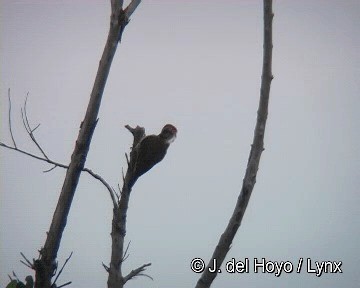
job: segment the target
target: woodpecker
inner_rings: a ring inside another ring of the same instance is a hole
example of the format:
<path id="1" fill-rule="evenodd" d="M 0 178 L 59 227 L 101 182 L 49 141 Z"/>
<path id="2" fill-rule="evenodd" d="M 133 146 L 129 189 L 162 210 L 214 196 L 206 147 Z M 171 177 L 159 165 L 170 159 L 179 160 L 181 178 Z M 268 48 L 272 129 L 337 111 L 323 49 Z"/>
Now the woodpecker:
<path id="1" fill-rule="evenodd" d="M 138 143 L 134 149 L 134 161 L 132 174 L 133 176 L 129 182 L 129 188 L 131 188 L 140 176 L 149 171 L 152 167 L 158 163 L 165 157 L 167 150 L 169 146 L 176 138 L 177 130 L 172 124 L 166 124 L 159 135 L 150 135 L 145 137 Z"/>

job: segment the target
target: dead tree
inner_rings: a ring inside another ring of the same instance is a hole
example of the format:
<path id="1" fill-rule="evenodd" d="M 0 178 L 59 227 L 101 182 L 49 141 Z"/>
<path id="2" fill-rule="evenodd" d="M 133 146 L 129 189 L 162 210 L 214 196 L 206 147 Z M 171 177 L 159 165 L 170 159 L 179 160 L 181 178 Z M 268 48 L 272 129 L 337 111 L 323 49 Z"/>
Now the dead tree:
<path id="1" fill-rule="evenodd" d="M 221 236 L 210 260 L 197 283 L 196 288 L 205 288 L 210 287 L 218 272 L 231 246 L 232 242 L 241 223 L 253 189 L 256 182 L 256 177 L 259 165 L 261 154 L 264 149 L 264 139 L 265 129 L 268 112 L 268 106 L 271 82 L 273 78 L 271 70 L 272 58 L 272 20 L 274 15 L 272 11 L 272 0 L 264 0 L 264 31 L 263 60 L 262 75 L 259 106 L 257 114 L 257 120 L 246 171 L 241 191 L 238 197 L 234 211 L 224 232 Z M 216 263 L 215 272 L 210 272 L 209 268 L 213 269 L 213 263 Z"/>
<path id="2" fill-rule="evenodd" d="M 44 246 L 41 248 L 39 258 L 28 265 L 35 270 L 35 288 L 49 288 L 53 286 L 52 279 L 56 272 L 57 268 L 56 259 L 63 233 L 81 172 L 85 171 L 91 174 L 91 170 L 86 171 L 84 168 L 91 141 L 97 122 L 97 118 L 101 102 L 104 89 L 110 69 L 118 44 L 121 40 L 124 29 L 128 23 L 130 17 L 142 0 L 132 0 L 127 7 L 123 10 L 123 0 L 111 0 L 111 9 L 110 26 L 108 36 L 98 69 L 85 116 L 80 126 L 80 130 L 76 141 L 74 150 L 71 157 L 71 161 L 69 165 L 64 165 L 50 160 L 35 139 L 33 133 L 37 127 L 31 128 L 27 120 L 27 116 L 23 115 L 24 124 L 30 137 L 39 149 L 42 155 L 38 159 L 46 161 L 58 167 L 68 168 L 66 174 L 59 198 L 46 239 Z M 10 128 L 13 145 L 12 150 L 20 150 L 17 147 Z M 107 185 L 113 200 L 116 203 L 113 189 Z M 105 184 L 106 182 L 99 176 L 92 175 Z M 0 145 L 9 148 L 10 146 L 3 143 Z M 25 154 L 31 154 L 24 151 L 19 151 Z"/>
<path id="3" fill-rule="evenodd" d="M 51 288 L 51 279 L 54 273 L 55 268 L 55 261 L 60 244 L 62 234 L 66 225 L 67 216 L 69 212 L 74 194 L 77 186 L 80 175 L 85 163 L 91 140 L 97 121 L 97 117 L 99 110 L 104 89 L 114 55 L 118 44 L 121 40 L 124 29 L 128 22 L 130 17 L 140 2 L 140 0 L 133 0 L 126 9 L 123 9 L 123 1 L 111 0 L 111 12 L 110 27 L 107 40 L 100 62 L 84 120 L 81 124 L 80 129 L 69 167 L 67 171 L 61 192 L 44 247 L 41 250 L 41 257 L 35 264 L 36 277 L 35 288 Z"/>
<path id="4" fill-rule="evenodd" d="M 71 256 L 67 259 L 52 283 L 52 279 L 55 275 L 57 268 L 56 259 L 62 235 L 66 225 L 66 221 L 81 172 L 86 172 L 103 184 L 109 192 L 113 205 L 113 215 L 111 236 L 112 240 L 112 248 L 110 265 L 103 265 L 108 274 L 108 288 L 123 287 L 127 281 L 137 276 L 151 277 L 143 272 L 151 263 L 144 264 L 125 275 L 122 272 L 122 264 L 128 256 L 127 252 L 129 245 L 124 249 L 126 226 L 127 211 L 130 198 L 131 188 L 129 181 L 133 178 L 134 152 L 138 143 L 145 137 L 145 129 L 141 127 L 132 128 L 127 125 L 126 127 L 134 136 L 130 157 L 126 154 L 128 168 L 126 173 L 123 177 L 123 186 L 119 194 L 99 175 L 84 166 L 91 140 L 97 121 L 97 117 L 103 92 L 113 57 L 125 27 L 128 23 L 129 18 L 139 4 L 141 0 L 133 0 L 126 9 L 122 9 L 123 1 L 111 0 L 111 11 L 110 28 L 105 48 L 101 59 L 85 117 L 81 125 L 77 141 L 71 159 L 71 163 L 67 165 L 54 161 L 46 154 L 37 141 L 34 134 L 39 125 L 33 128 L 30 125 L 26 110 L 26 101 L 22 111 L 23 123 L 29 136 L 40 151 L 41 156 L 30 153 L 17 147 L 11 128 L 11 103 L 9 90 L 9 127 L 13 146 L 0 142 L 0 146 L 14 150 L 53 165 L 49 171 L 57 167 L 67 168 L 67 172 L 59 199 L 44 247 L 40 251 L 40 258 L 31 262 L 22 254 L 25 260 L 24 264 L 36 271 L 35 287 L 55 287 L 56 282 L 64 267 Z M 264 0 L 264 54 L 260 100 L 255 131 L 242 188 L 232 216 L 224 232 L 221 236 L 210 261 L 197 283 L 196 288 L 210 287 L 217 274 L 208 270 L 216 262 L 216 271 L 219 269 L 229 250 L 233 239 L 240 225 L 256 181 L 256 176 L 262 151 L 268 109 L 268 105 L 271 81 L 273 77 L 271 71 L 272 47 L 272 0 Z M 68 282 L 61 287 L 72 283 Z"/>
<path id="5" fill-rule="evenodd" d="M 127 172 L 123 177 L 123 186 L 119 193 L 102 177 L 87 167 L 83 167 L 81 172 L 85 172 L 102 183 L 108 191 L 113 204 L 113 216 L 111 233 L 112 241 L 112 249 L 110 266 L 103 264 L 104 268 L 108 273 L 108 287 L 123 287 L 126 282 L 137 276 L 145 276 L 152 279 L 152 277 L 144 273 L 146 267 L 150 266 L 151 263 L 144 264 L 128 273 L 127 275 L 123 276 L 122 271 L 122 263 L 127 259 L 128 255 L 129 243 L 124 250 L 124 246 L 126 231 L 126 218 L 131 189 L 132 187 L 128 182 L 134 178 L 134 166 L 136 159 L 137 146 L 141 140 L 145 137 L 145 128 L 137 126 L 135 129 L 126 124 L 125 128 L 129 130 L 133 136 L 133 143 L 130 154 L 130 160 L 128 154 L 125 154 L 128 166 Z M 35 136 L 35 130 L 41 125 L 39 124 L 32 128 L 27 112 L 27 103 L 28 97 L 26 97 L 24 106 L 21 110 L 22 118 L 24 127 L 29 137 L 39 150 L 40 155 L 34 154 L 21 149 L 16 143 L 12 130 L 11 113 L 11 105 L 10 88 L 8 94 L 9 101 L 8 122 L 12 145 L 6 144 L 0 141 L 0 146 L 13 150 L 28 156 L 51 164 L 53 167 L 43 172 L 49 172 L 55 168 L 60 167 L 60 168 L 69 169 L 69 166 L 53 160 L 45 151 L 41 146 Z M 31 269 L 36 270 L 36 266 L 41 260 L 41 250 L 39 259 L 30 262 L 22 252 L 21 255 L 25 261 L 21 260 L 22 263 Z M 51 285 L 55 287 L 56 282 L 72 255 L 72 252 L 56 275 L 57 265 L 54 270 L 55 279 Z M 63 287 L 72 283 L 70 281 L 62 285 Z"/>
<path id="6" fill-rule="evenodd" d="M 149 275 L 143 273 L 146 267 L 150 266 L 151 263 L 144 264 L 136 269 L 133 270 L 124 277 L 122 270 L 122 265 L 128 256 L 127 251 L 128 253 L 129 243 L 125 250 L 124 248 L 126 229 L 126 225 L 127 211 L 130 198 L 131 187 L 128 182 L 133 178 L 133 171 L 132 167 L 134 167 L 135 159 L 134 155 L 137 144 L 145 137 L 145 129 L 142 127 L 131 128 L 129 125 L 124 126 L 133 134 L 133 140 L 132 151 L 130 154 L 130 160 L 126 153 L 126 156 L 128 168 L 126 174 L 123 174 L 123 186 L 120 190 L 120 196 L 117 202 L 113 202 L 113 214 L 111 234 L 112 244 L 110 266 L 103 264 L 104 268 L 108 273 L 108 288 L 122 288 L 127 281 L 137 276 L 145 276 L 152 279 Z"/>

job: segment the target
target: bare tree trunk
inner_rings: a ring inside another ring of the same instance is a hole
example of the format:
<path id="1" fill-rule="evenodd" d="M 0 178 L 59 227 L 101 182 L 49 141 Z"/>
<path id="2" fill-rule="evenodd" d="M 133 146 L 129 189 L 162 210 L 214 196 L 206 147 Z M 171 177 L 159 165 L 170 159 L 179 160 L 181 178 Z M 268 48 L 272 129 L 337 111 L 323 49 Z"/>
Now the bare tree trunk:
<path id="1" fill-rule="evenodd" d="M 140 2 L 133 0 L 125 10 L 122 9 L 123 1 L 111 0 L 111 7 L 112 11 L 111 13 L 110 28 L 107 40 L 99 65 L 94 85 L 91 94 L 90 99 L 84 120 L 81 124 L 80 129 L 73 153 L 71 158 L 71 162 L 67 171 L 61 192 L 44 247 L 40 251 L 41 258 L 35 261 L 34 266 L 36 273 L 36 277 L 35 288 L 51 288 L 51 280 L 54 275 L 56 267 L 56 259 L 63 232 L 65 228 L 68 215 L 81 172 L 84 167 L 92 136 L 97 122 L 97 118 L 104 89 L 111 65 L 118 43 L 121 39 L 122 34 L 130 16 Z"/>
<path id="2" fill-rule="evenodd" d="M 136 276 L 144 276 L 151 277 L 143 273 L 146 267 L 150 266 L 151 263 L 144 264 L 128 273 L 126 276 L 123 276 L 122 269 L 122 264 L 127 257 L 127 247 L 124 252 L 124 244 L 126 232 L 126 225 L 127 213 L 131 190 L 132 187 L 129 187 L 129 182 L 133 177 L 133 168 L 135 163 L 134 154 L 136 145 L 145 137 L 145 129 L 141 127 L 132 128 L 127 125 L 126 128 L 133 134 L 134 138 L 132 147 L 132 151 L 130 154 L 130 162 L 128 159 L 128 168 L 126 174 L 123 178 L 123 186 L 121 192 L 121 196 L 118 203 L 114 205 L 113 212 L 112 229 L 111 233 L 112 241 L 112 247 L 110 267 L 104 266 L 108 273 L 108 288 L 120 288 L 124 287 L 125 283 Z"/>
<path id="3" fill-rule="evenodd" d="M 271 70 L 272 56 L 272 21 L 273 17 L 272 6 L 272 0 L 264 0 L 264 48 L 261 89 L 259 106 L 257 114 L 257 121 L 254 133 L 253 143 L 251 149 L 242 188 L 233 213 L 227 226 L 224 232 L 221 236 L 217 245 L 213 253 L 212 257 L 197 283 L 196 288 L 201 288 L 210 287 L 218 272 L 230 248 L 231 244 L 240 225 L 249 201 L 250 197 L 256 181 L 256 177 L 259 165 L 261 154 L 264 149 L 263 144 L 266 123 L 268 112 L 268 106 L 271 82 L 273 78 Z M 211 273 L 208 268 L 213 269 L 214 262 L 216 267 L 215 272 Z"/>

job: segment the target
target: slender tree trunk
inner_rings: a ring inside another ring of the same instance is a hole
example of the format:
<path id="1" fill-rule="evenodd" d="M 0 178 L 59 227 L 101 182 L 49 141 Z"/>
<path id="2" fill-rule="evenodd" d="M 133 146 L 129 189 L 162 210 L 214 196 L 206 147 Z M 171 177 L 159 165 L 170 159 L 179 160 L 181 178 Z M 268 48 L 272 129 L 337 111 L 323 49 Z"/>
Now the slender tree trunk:
<path id="1" fill-rule="evenodd" d="M 150 277 L 144 273 L 146 267 L 150 266 L 151 263 L 144 264 L 141 266 L 131 271 L 125 276 L 123 274 L 122 265 L 127 256 L 127 247 L 124 252 L 124 244 L 126 232 L 126 228 L 127 212 L 130 198 L 131 188 L 128 184 L 133 177 L 133 168 L 135 164 L 134 153 L 137 145 L 145 136 L 145 129 L 141 127 L 132 128 L 127 125 L 126 127 L 134 136 L 132 148 L 132 152 L 130 154 L 130 160 L 128 163 L 128 168 L 123 180 L 124 182 L 121 192 L 121 196 L 116 206 L 114 204 L 113 212 L 112 229 L 111 233 L 112 241 L 112 247 L 110 267 L 105 267 L 109 274 L 108 277 L 108 288 L 123 288 L 126 282 L 137 276 L 145 276 Z"/>
<path id="2" fill-rule="evenodd" d="M 64 230 L 66 225 L 68 215 L 81 172 L 84 166 L 96 124 L 99 110 L 104 89 L 111 65 L 118 44 L 128 20 L 124 12 L 121 8 L 121 1 L 112 1 L 112 11 L 110 24 L 110 28 L 107 40 L 99 65 L 94 85 L 91 94 L 85 117 L 81 125 L 77 140 L 71 158 L 71 162 L 67 171 L 55 212 L 54 213 L 51 224 L 44 247 L 41 250 L 41 256 L 39 260 L 35 261 L 34 266 L 36 273 L 36 277 L 35 288 L 50 288 L 53 275 L 56 268 L 56 259 L 62 236 Z"/>
<path id="3" fill-rule="evenodd" d="M 251 149 L 242 188 L 239 196 L 232 216 L 213 253 L 212 257 L 197 283 L 196 288 L 206 288 L 210 287 L 218 272 L 230 248 L 232 242 L 241 223 L 256 181 L 256 177 L 259 165 L 261 154 L 264 149 L 263 146 L 265 128 L 268 112 L 268 106 L 271 82 L 273 78 L 271 70 L 272 56 L 272 21 L 273 17 L 272 6 L 272 0 L 264 0 L 264 44 L 262 76 L 259 107 L 258 110 L 256 127 L 254 133 L 253 143 Z M 213 267 L 213 263 L 216 263 L 216 269 L 213 274 L 208 269 Z"/>

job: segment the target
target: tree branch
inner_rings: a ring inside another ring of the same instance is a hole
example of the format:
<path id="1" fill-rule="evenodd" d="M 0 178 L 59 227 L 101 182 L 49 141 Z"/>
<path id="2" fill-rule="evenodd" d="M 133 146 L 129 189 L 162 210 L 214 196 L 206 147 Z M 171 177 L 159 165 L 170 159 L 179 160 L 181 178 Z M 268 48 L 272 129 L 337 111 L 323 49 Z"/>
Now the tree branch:
<path id="1" fill-rule="evenodd" d="M 69 285 L 73 282 L 70 281 L 68 282 L 63 284 L 59 286 L 57 286 L 57 288 L 61 288 Z"/>
<path id="2" fill-rule="evenodd" d="M 126 233 L 126 227 L 127 211 L 132 187 L 129 187 L 128 183 L 133 177 L 133 168 L 135 160 L 134 154 L 135 148 L 140 141 L 145 137 L 145 129 L 142 127 L 133 128 L 128 125 L 124 126 L 133 134 L 133 143 L 130 155 L 130 158 L 126 174 L 123 178 L 124 182 L 121 191 L 120 198 L 117 209 L 113 209 L 112 232 L 111 230 L 112 244 L 112 249 L 110 266 L 108 280 L 108 288 L 122 288 L 126 282 L 128 280 L 133 277 L 131 273 L 127 276 L 123 278 L 122 271 L 122 264 L 127 257 L 128 249 L 130 242 L 124 252 L 124 241 Z M 146 264 L 146 266 L 141 266 L 143 270 L 138 272 L 136 275 L 138 275 L 150 264 Z"/>
<path id="3" fill-rule="evenodd" d="M 124 11 L 127 19 L 131 18 L 130 17 L 136 9 L 141 2 L 141 0 L 132 0 L 129 4 Z"/>
<path id="4" fill-rule="evenodd" d="M 10 87 L 8 90 L 8 100 L 9 104 L 8 119 L 8 123 L 11 137 L 13 144 L 13 145 L 16 149 L 16 143 L 12 132 L 11 115 L 11 102 Z"/>
<path id="5" fill-rule="evenodd" d="M 122 1 L 111 0 L 111 10 L 110 26 L 108 36 L 103 53 L 101 58 L 85 116 L 80 129 L 71 158 L 70 166 L 67 170 L 60 196 L 52 220 L 45 244 L 41 252 L 41 257 L 36 268 L 36 277 L 35 288 L 50 288 L 56 264 L 56 259 L 62 236 L 64 230 L 66 225 L 67 219 L 80 176 L 85 164 L 91 141 L 97 122 L 97 118 L 105 86 L 110 69 L 112 61 L 126 25 L 128 21 L 122 9 Z"/>
<path id="6" fill-rule="evenodd" d="M 102 262 L 102 264 L 104 268 L 106 271 L 107 272 L 109 273 L 109 267 Z"/>
<path id="7" fill-rule="evenodd" d="M 131 242 L 130 240 L 126 248 L 124 253 L 123 254 L 122 260 L 121 261 L 123 262 L 128 258 L 130 254 L 129 255 L 128 250 Z"/>
<path id="8" fill-rule="evenodd" d="M 73 252 L 71 252 L 71 253 L 67 259 L 65 261 L 62 267 L 56 277 L 53 283 L 52 284 L 53 287 L 56 287 L 56 283 L 57 279 L 58 279 L 67 263 L 70 259 L 72 256 Z"/>
<path id="9" fill-rule="evenodd" d="M 196 288 L 201 288 L 210 287 L 217 274 L 217 272 L 224 260 L 242 220 L 250 198 L 253 189 L 256 181 L 256 177 L 259 165 L 261 154 L 264 149 L 263 145 L 265 129 L 268 111 L 268 106 L 271 82 L 273 78 L 271 70 L 272 56 L 272 21 L 273 17 L 272 6 L 272 0 L 264 0 L 264 47 L 262 77 L 259 107 L 257 115 L 257 121 L 254 133 L 253 143 L 251 149 L 245 176 L 243 180 L 243 185 L 234 210 L 229 222 L 214 251 L 212 257 L 197 283 Z M 216 266 L 215 273 L 210 273 L 209 269 L 214 261 L 216 259 Z"/>
<path id="10" fill-rule="evenodd" d="M 145 136 L 145 129 L 143 127 L 137 126 L 135 127 L 137 128 L 133 128 L 128 125 L 125 125 L 125 128 L 131 132 L 134 138 L 132 147 L 134 148 Z"/>
<path id="11" fill-rule="evenodd" d="M 41 147 L 37 141 L 33 133 L 40 125 L 39 123 L 35 128 L 32 129 L 29 123 L 28 117 L 27 114 L 27 102 L 29 93 L 28 92 L 25 100 L 24 109 L 21 109 L 21 113 L 24 126 L 28 134 L 31 139 L 35 144 L 40 151 L 43 156 L 47 159 L 48 159 L 47 155 L 46 154 Z"/>
<path id="12" fill-rule="evenodd" d="M 107 189 L 109 193 L 113 203 L 114 207 L 117 207 L 118 205 L 115 196 L 116 194 L 114 189 L 99 175 L 95 173 L 91 170 L 87 168 L 82 168 L 84 169 L 82 171 L 86 172 L 96 179 L 100 181 Z"/>
<path id="13" fill-rule="evenodd" d="M 46 162 L 55 166 L 47 170 L 43 171 L 44 172 L 49 172 L 57 167 L 67 169 L 70 167 L 69 166 L 52 160 L 49 158 L 44 158 L 25 151 L 21 149 L 16 147 L 12 147 L 2 142 L 0 142 L 0 146 L 20 153 L 28 156 L 38 160 Z M 115 192 L 113 188 L 99 175 L 93 172 L 91 169 L 87 168 L 83 168 L 82 171 L 86 172 L 94 178 L 101 182 L 107 189 L 108 190 L 113 203 L 114 207 L 117 207 L 117 201 L 115 197 Z"/>
<path id="14" fill-rule="evenodd" d="M 22 263 L 26 266 L 32 269 L 34 269 L 33 263 L 30 262 L 22 252 L 20 252 L 21 256 L 23 257 L 26 262 L 25 262 L 21 260 L 19 261 Z"/>
<path id="15" fill-rule="evenodd" d="M 11 104 L 10 89 L 8 90 L 9 108 L 9 130 L 12 138 L 13 146 L 10 146 L 0 141 L 0 146 L 8 149 L 13 150 L 28 156 L 48 163 L 54 165 L 54 166 L 49 169 L 42 171 L 45 172 L 49 172 L 58 167 L 68 169 L 70 165 L 65 165 L 50 159 L 37 141 L 33 132 L 41 125 L 39 123 L 35 128 L 31 128 L 27 114 L 27 106 L 28 92 L 23 109 L 21 109 L 22 121 L 25 129 L 28 135 L 35 144 L 43 156 L 41 157 L 18 148 L 12 132 L 11 113 Z M 117 201 L 115 197 L 116 194 L 113 188 L 99 175 L 93 172 L 88 168 L 82 168 L 82 171 L 86 172 L 96 179 L 100 181 L 108 190 L 113 203 L 114 207 L 117 207 Z"/>
<path id="16" fill-rule="evenodd" d="M 144 269 L 152 264 L 150 263 L 146 263 L 148 264 L 145 264 L 136 269 L 131 271 L 128 275 L 124 277 L 124 283 L 125 283 L 129 280 L 137 276 L 145 276 L 153 280 L 153 278 L 148 275 L 141 273 L 146 270 Z"/>

